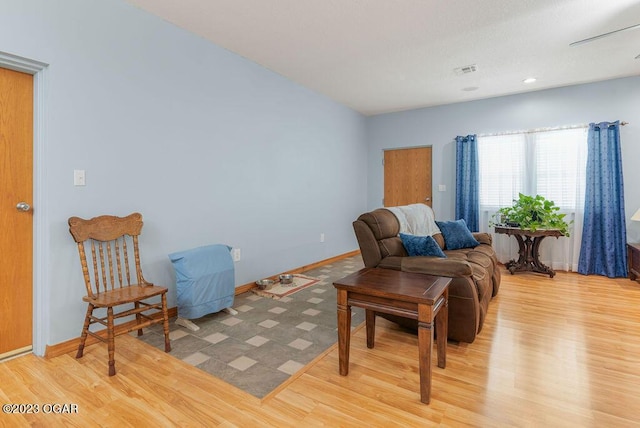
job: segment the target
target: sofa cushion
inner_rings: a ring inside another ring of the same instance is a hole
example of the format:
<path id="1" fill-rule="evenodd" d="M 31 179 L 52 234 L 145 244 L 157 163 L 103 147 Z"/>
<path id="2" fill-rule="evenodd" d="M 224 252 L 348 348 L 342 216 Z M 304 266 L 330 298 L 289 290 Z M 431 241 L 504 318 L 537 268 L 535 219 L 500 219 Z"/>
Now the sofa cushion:
<path id="1" fill-rule="evenodd" d="M 465 278 L 469 279 L 472 275 L 472 271 L 471 264 L 463 260 L 452 260 L 448 258 L 420 257 L 401 257 L 401 270 L 407 272 L 421 273 L 430 275 L 441 276 L 452 278 Z"/>
<path id="2" fill-rule="evenodd" d="M 454 221 L 435 221 L 440 229 L 445 241 L 445 248 L 448 250 L 452 250 L 464 248 L 475 247 L 479 245 L 479 243 L 473 236 L 463 219 L 461 219 Z"/>
<path id="3" fill-rule="evenodd" d="M 447 257 L 432 236 L 419 236 L 400 233 L 400 237 L 405 248 L 409 256 L 434 256 L 443 258 Z"/>

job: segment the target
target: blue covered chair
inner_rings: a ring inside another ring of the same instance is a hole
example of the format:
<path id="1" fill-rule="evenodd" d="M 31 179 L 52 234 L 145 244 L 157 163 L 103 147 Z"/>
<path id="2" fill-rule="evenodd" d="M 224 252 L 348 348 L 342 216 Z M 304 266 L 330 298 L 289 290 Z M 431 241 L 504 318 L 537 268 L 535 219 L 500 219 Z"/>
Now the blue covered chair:
<path id="1" fill-rule="evenodd" d="M 200 329 L 191 320 L 225 309 L 232 313 L 236 313 L 232 308 L 235 294 L 235 279 L 234 264 L 230 253 L 231 247 L 219 244 L 215 244 L 178 252 L 169 255 L 176 274 L 178 318 L 175 322 L 192 330 Z"/>

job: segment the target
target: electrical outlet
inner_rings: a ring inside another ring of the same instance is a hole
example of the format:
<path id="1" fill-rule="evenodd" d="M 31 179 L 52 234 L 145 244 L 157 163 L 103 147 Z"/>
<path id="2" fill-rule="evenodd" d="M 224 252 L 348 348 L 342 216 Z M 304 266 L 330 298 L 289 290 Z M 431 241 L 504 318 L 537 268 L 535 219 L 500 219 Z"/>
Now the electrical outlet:
<path id="1" fill-rule="evenodd" d="M 320 241 L 321 243 L 325 242 L 325 235 L 326 234 L 322 233 L 320 235 Z"/>
<path id="2" fill-rule="evenodd" d="M 241 260 L 241 250 L 238 248 L 233 248 L 232 251 L 232 257 L 234 262 L 237 262 Z"/>
<path id="3" fill-rule="evenodd" d="M 442 192 L 446 191 L 446 185 L 442 184 L 441 183 L 438 187 L 438 189 L 441 193 Z"/>

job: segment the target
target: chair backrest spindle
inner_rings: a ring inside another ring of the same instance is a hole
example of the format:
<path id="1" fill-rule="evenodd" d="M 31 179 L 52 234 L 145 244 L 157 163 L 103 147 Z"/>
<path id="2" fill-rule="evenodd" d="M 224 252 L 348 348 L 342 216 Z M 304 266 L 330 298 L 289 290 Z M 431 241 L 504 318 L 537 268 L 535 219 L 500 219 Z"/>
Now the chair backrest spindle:
<path id="1" fill-rule="evenodd" d="M 125 272 L 126 280 L 128 284 L 131 284 L 130 266 L 129 261 L 128 248 L 127 244 L 125 239 L 125 241 L 123 241 L 123 250 L 125 262 Z"/>
<path id="2" fill-rule="evenodd" d="M 106 248 L 106 264 L 108 268 L 109 276 L 109 282 L 106 288 L 111 289 L 115 289 L 114 277 L 113 264 L 112 247 L 111 242 L 105 242 L 104 245 Z M 106 277 L 106 271 L 105 274 Z"/>
<path id="3" fill-rule="evenodd" d="M 99 263 L 101 271 L 102 284 L 105 291 L 109 290 L 108 289 L 108 284 L 106 275 L 105 262 L 104 251 L 104 247 L 102 242 L 98 242 L 99 256 Z M 98 282 L 97 279 L 96 282 Z M 99 283 L 98 286 L 99 288 Z"/>
<path id="4" fill-rule="evenodd" d="M 135 258 L 134 256 L 135 268 L 137 273 L 137 277 L 136 279 L 139 285 L 140 284 L 144 284 L 145 282 L 142 276 L 142 270 L 141 270 L 139 253 L 138 244 L 138 238 L 137 236 L 133 236 L 133 243 Z"/>
<path id="5" fill-rule="evenodd" d="M 94 271 L 95 284 L 96 292 L 100 294 L 100 280 L 99 267 L 98 263 L 99 259 L 97 256 L 95 241 L 91 240 L 91 247 L 92 259 Z"/>
<path id="6" fill-rule="evenodd" d="M 120 239 L 116 239 L 115 242 L 116 263 L 116 267 L 118 278 L 118 282 L 120 287 L 124 286 L 123 285 L 122 268 L 122 263 L 121 261 L 122 259 L 120 247 Z M 124 237 L 122 240 L 124 244 L 125 242 Z M 126 258 L 125 261 L 126 263 Z"/>

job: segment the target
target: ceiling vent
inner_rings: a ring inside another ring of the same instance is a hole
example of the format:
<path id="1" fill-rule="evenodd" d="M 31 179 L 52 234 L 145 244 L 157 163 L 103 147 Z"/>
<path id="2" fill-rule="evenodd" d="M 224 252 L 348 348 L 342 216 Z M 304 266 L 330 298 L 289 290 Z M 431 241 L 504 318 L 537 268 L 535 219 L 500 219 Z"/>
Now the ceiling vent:
<path id="1" fill-rule="evenodd" d="M 474 65 L 469 65 L 461 67 L 454 69 L 455 74 L 458 75 L 462 75 L 472 73 L 477 71 L 477 65 L 473 64 Z"/>

